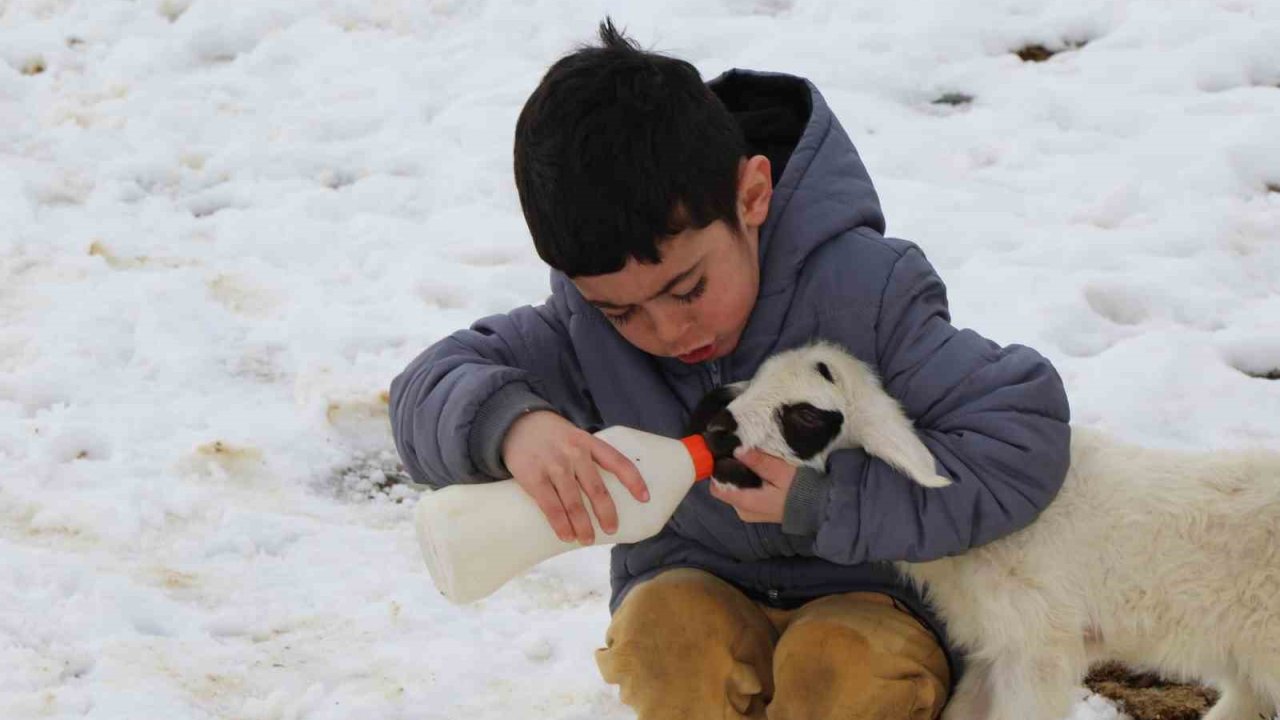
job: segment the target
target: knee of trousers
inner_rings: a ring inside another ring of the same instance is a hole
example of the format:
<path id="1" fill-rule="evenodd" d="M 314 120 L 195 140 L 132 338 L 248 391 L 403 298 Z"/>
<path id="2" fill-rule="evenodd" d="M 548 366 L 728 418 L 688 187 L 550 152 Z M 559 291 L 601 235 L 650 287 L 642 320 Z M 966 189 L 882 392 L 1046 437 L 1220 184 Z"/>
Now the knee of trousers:
<path id="1" fill-rule="evenodd" d="M 730 584 L 704 571 L 686 568 L 677 568 L 663 573 L 631 590 L 613 617 L 607 633 L 607 641 L 640 645 L 710 646 L 729 647 L 750 640 L 752 635 L 761 635 L 763 640 L 773 640 L 776 634 L 764 613 L 742 593 Z"/>
<path id="2" fill-rule="evenodd" d="M 775 695 L 769 710 L 769 720 L 807 720 L 811 718 L 832 718 L 866 720 L 881 718 L 908 718 L 912 720 L 929 720 L 937 716 L 945 703 L 948 680 L 945 657 L 930 634 L 909 617 L 895 616 L 892 608 L 873 608 L 835 618 L 815 618 L 788 626 L 776 648 L 773 667 Z"/>
<path id="3" fill-rule="evenodd" d="M 731 707 L 744 713 L 755 695 L 769 696 L 772 680 L 769 670 L 776 633 L 765 615 L 736 588 L 706 572 L 689 569 L 670 570 L 632 589 L 614 615 L 606 635 L 606 647 L 597 650 L 596 659 L 604 681 L 620 685 L 622 701 L 639 711 L 641 717 L 701 717 L 713 708 Z"/>

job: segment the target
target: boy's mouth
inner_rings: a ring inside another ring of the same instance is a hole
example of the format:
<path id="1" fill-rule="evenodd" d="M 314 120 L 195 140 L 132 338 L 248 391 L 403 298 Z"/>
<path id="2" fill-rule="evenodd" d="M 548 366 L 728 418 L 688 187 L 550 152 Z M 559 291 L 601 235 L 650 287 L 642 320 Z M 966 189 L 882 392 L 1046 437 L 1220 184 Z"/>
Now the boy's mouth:
<path id="1" fill-rule="evenodd" d="M 680 361 L 687 363 L 695 363 L 702 362 L 710 358 L 714 354 L 715 346 L 713 342 L 688 353 L 677 356 Z"/>

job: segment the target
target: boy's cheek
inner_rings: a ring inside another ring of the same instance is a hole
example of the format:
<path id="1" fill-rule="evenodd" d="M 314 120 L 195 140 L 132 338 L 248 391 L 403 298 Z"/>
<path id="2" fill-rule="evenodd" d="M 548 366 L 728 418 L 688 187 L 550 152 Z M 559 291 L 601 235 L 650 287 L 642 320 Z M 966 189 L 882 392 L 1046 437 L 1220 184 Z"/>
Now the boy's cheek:
<path id="1" fill-rule="evenodd" d="M 620 330 L 620 333 L 629 343 L 648 354 L 657 356 L 666 357 L 666 353 L 662 349 L 649 335 L 632 331 Z"/>

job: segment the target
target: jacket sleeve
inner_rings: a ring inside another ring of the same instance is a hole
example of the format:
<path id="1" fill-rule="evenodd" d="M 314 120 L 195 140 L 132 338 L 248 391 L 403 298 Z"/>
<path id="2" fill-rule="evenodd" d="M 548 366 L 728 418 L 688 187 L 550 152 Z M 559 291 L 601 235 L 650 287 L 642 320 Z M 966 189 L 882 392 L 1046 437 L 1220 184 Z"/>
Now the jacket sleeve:
<path id="1" fill-rule="evenodd" d="M 816 532 L 815 553 L 835 563 L 854 564 L 870 561 L 925 561 L 959 553 L 1016 531 L 1033 521 L 1056 495 L 1066 475 L 1069 458 L 1069 408 L 1062 381 L 1050 362 L 1032 349 L 1014 344 L 1003 348 L 969 330 L 951 326 L 944 285 L 919 249 L 912 246 L 897 259 L 882 296 L 876 327 L 876 363 L 886 390 L 900 402 L 935 459 L 939 474 L 953 480 L 953 485 L 938 489 L 922 488 L 883 462 L 858 449 L 833 452 L 826 473 L 800 473 L 788 499 L 783 528 L 790 532 Z"/>
<path id="2" fill-rule="evenodd" d="M 501 442 L 510 426 L 524 413 L 540 409 L 555 410 L 580 426 L 590 423 L 593 411 L 580 390 L 579 375 L 565 327 L 549 306 L 521 307 L 508 314 L 488 317 L 433 344 L 417 357 L 391 382 L 389 407 L 393 438 L 402 461 L 414 481 L 436 487 L 457 483 L 484 482 L 511 477 L 500 457 Z"/>

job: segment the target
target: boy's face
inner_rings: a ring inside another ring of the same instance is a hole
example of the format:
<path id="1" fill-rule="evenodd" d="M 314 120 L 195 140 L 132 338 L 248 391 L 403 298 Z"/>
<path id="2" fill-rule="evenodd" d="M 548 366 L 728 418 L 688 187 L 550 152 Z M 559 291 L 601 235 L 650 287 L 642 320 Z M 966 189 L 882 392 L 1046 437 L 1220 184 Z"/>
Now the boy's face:
<path id="1" fill-rule="evenodd" d="M 761 155 L 743 161 L 739 170 L 738 211 L 743 231 L 738 235 L 722 220 L 703 228 L 687 230 L 661 242 L 661 261 L 655 265 L 641 264 L 632 259 L 619 271 L 603 275 L 576 277 L 572 280 L 586 300 L 601 310 L 623 337 L 638 348 L 653 355 L 675 357 L 692 364 L 724 357 L 735 349 L 755 303 L 759 285 L 758 235 L 767 214 L 772 188 L 769 161 Z"/>

